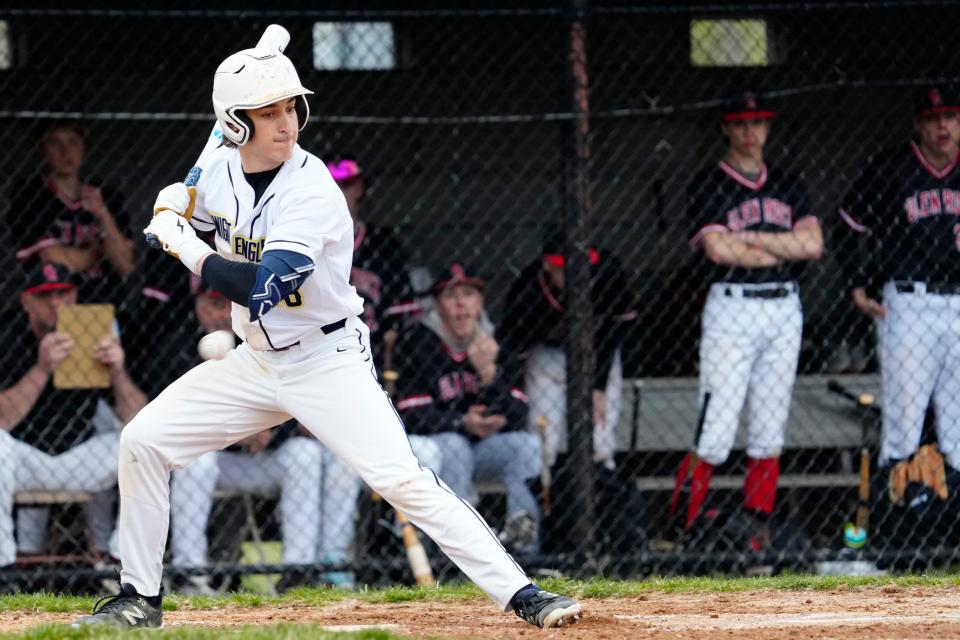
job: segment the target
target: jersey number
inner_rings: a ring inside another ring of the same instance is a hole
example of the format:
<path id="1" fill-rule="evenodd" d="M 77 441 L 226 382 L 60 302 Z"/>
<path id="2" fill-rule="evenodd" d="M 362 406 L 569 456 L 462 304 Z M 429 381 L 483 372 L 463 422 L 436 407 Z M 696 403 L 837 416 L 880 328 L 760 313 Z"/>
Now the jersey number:
<path id="1" fill-rule="evenodd" d="M 285 304 L 289 308 L 295 308 L 299 307 L 303 305 L 303 300 L 302 296 L 299 291 L 295 291 L 288 295 L 283 299 Z"/>

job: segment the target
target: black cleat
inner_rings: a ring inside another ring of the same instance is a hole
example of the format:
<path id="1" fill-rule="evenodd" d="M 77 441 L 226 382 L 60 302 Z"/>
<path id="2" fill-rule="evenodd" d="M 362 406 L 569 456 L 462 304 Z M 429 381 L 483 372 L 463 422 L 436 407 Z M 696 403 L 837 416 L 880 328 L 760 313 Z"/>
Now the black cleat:
<path id="1" fill-rule="evenodd" d="M 121 629 L 158 628 L 162 627 L 162 607 L 152 605 L 129 584 L 122 584 L 120 593 L 100 599 L 94 607 L 92 615 L 82 617 L 71 624 L 71 628 L 82 628 L 88 626 L 106 626 Z"/>
<path id="2" fill-rule="evenodd" d="M 526 593 L 518 594 L 514 602 L 514 609 L 517 615 L 529 623 L 542 628 L 550 628 L 571 625 L 579 621 L 581 614 L 581 606 L 573 599 L 540 589 L 531 589 Z"/>

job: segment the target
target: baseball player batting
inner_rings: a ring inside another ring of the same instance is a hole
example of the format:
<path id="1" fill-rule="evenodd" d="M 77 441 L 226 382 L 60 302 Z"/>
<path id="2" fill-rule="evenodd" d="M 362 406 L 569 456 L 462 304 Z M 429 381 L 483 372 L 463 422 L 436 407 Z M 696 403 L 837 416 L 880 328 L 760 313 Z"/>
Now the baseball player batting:
<path id="1" fill-rule="evenodd" d="M 761 104 L 756 95 L 746 90 L 722 114 L 721 129 L 729 144 L 721 162 L 698 173 L 689 187 L 689 214 L 694 227 L 690 245 L 710 262 L 709 291 L 703 315 L 700 351 L 700 389 L 702 424 L 698 440 L 684 529 L 691 530 L 705 499 L 714 467 L 726 460 L 733 445 L 745 403 L 748 409 L 747 464 L 744 488 L 745 510 L 763 521 L 774 511 L 780 457 L 798 361 L 803 320 L 797 281 L 799 263 L 820 257 L 823 238 L 818 220 L 810 212 L 805 190 L 798 180 L 764 163 L 764 148 L 775 113 Z"/>
<path id="2" fill-rule="evenodd" d="M 867 242 L 855 242 L 859 252 L 840 251 L 855 306 L 876 321 L 881 368 L 883 400 L 880 464 L 891 464 L 910 457 L 920 446 L 925 412 L 932 397 L 940 448 L 950 465 L 960 469 L 960 338 L 957 329 L 960 319 L 960 225 L 956 224 L 960 208 L 960 99 L 950 87 L 926 87 L 916 97 L 913 122 L 914 140 L 903 146 L 877 154 L 866 163 L 839 211 L 851 239 L 866 236 Z"/>
<path id="3" fill-rule="evenodd" d="M 162 189 L 156 200 L 153 219 L 144 231 L 212 288 L 232 301 L 233 330 L 244 342 L 222 359 L 206 361 L 179 378 L 138 414 L 122 433 L 119 458 L 121 590 L 74 624 L 129 628 L 162 626 L 160 582 L 168 526 L 170 469 L 183 467 L 209 451 L 218 450 L 293 416 L 381 495 L 438 543 L 441 549 L 501 607 L 540 627 L 554 627 L 575 622 L 582 610 L 576 601 L 537 588 L 508 554 L 480 516 L 427 469 L 421 468 L 408 442 L 403 424 L 377 381 L 371 362 L 369 330 L 359 317 L 364 303 L 349 284 L 353 246 L 353 225 L 342 195 L 323 162 L 296 144 L 309 115 L 307 94 L 291 61 L 278 51 L 253 48 L 231 55 L 215 71 L 213 86 L 213 108 L 223 133 L 224 145 L 207 156 L 195 192 L 179 182 Z M 216 231 L 216 251 L 196 237 L 196 231 Z"/>

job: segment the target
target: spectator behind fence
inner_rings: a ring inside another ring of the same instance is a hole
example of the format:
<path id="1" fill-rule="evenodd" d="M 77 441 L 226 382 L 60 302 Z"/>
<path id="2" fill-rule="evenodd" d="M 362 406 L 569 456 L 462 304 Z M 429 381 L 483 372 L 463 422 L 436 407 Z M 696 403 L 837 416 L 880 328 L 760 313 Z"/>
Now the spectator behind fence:
<path id="1" fill-rule="evenodd" d="M 134 243 L 125 235 L 128 222 L 120 195 L 115 191 L 81 174 L 86 154 L 86 130 L 78 121 L 54 121 L 44 128 L 39 143 L 47 171 L 38 179 L 28 181 L 12 194 L 8 225 L 20 242 L 15 255 L 26 266 L 48 261 L 61 264 L 78 277 L 80 299 L 87 301 L 109 301 L 119 305 L 123 296 L 122 282 L 135 268 Z"/>
<path id="2" fill-rule="evenodd" d="M 876 323 L 882 378 L 883 406 L 880 464 L 890 470 L 915 455 L 921 443 L 925 414 L 931 399 L 935 407 L 937 440 L 948 465 L 947 479 L 951 495 L 960 490 L 960 356 L 960 338 L 956 332 L 960 317 L 960 268 L 957 217 L 960 213 L 960 100 L 953 87 L 928 87 L 918 93 L 913 114 L 914 139 L 907 145 L 884 151 L 870 158 L 854 182 L 839 211 L 849 233 L 851 251 L 841 254 L 854 305 Z M 894 502 L 917 505 L 917 514 L 938 515 L 936 491 L 922 482 L 914 488 L 918 495 L 890 495 Z M 904 539 L 912 525 L 905 523 L 894 534 Z"/>
<path id="3" fill-rule="evenodd" d="M 109 369 L 110 389 L 54 389 L 50 374 L 70 353 L 74 343 L 70 336 L 56 331 L 57 317 L 63 307 L 77 303 L 78 292 L 66 267 L 52 263 L 37 263 L 29 270 L 21 301 L 23 313 L 7 322 L 8 339 L 1 365 L 7 381 L 0 398 L 0 566 L 13 564 L 16 551 L 35 554 L 45 549 L 48 507 L 20 508 L 17 517 L 17 541 L 14 545 L 12 510 L 15 491 L 74 491 L 103 492 L 116 485 L 120 422 L 127 423 L 146 403 L 146 397 L 126 373 L 124 352 L 117 334 L 106 335 L 95 345 L 94 358 Z M 112 526 L 110 508 L 113 490 L 86 507 L 97 551 L 107 553 Z"/>
<path id="4" fill-rule="evenodd" d="M 492 326 L 484 326 L 484 281 L 456 262 L 432 284 L 437 306 L 416 326 L 405 331 L 396 346 L 395 360 L 399 374 L 397 407 L 410 434 L 428 436 L 442 451 L 441 477 L 458 496 L 474 496 L 473 480 L 500 480 L 506 486 L 507 512 L 501 541 L 515 551 L 536 552 L 538 548 L 539 506 L 527 483 L 539 474 L 541 457 L 538 436 L 528 431 L 526 397 L 513 378 L 515 369 L 509 356 L 492 336 Z"/>
<path id="5" fill-rule="evenodd" d="M 529 423 L 534 431 L 542 418 L 546 420 L 546 459 L 552 467 L 559 453 L 567 450 L 566 385 L 566 359 L 564 348 L 567 332 L 565 320 L 567 297 L 578 292 L 567 292 L 565 273 L 565 239 L 561 233 L 551 233 L 545 242 L 542 255 L 522 272 L 511 288 L 506 300 L 503 322 L 496 333 L 512 352 L 525 359 L 525 389 L 530 399 Z M 593 311 L 595 361 L 592 382 L 593 459 L 609 469 L 613 468 L 622 392 L 622 370 L 620 350 L 627 323 L 637 318 L 633 302 L 623 271 L 613 257 L 590 247 L 588 251 L 591 277 L 590 299 Z"/>
<path id="6" fill-rule="evenodd" d="M 391 228 L 372 224 L 363 219 L 363 204 L 366 198 L 367 184 L 367 175 L 352 155 L 345 154 L 328 158 L 326 162 L 327 167 L 343 193 L 354 224 L 354 251 L 350 282 L 364 301 L 364 310 L 362 318 L 370 330 L 375 362 L 379 371 L 382 360 L 382 351 L 386 332 L 398 330 L 400 318 L 419 312 L 418 306 L 413 300 L 410 284 L 408 257 L 402 245 Z"/>
<path id="7" fill-rule="evenodd" d="M 817 217 L 811 212 L 805 188 L 799 180 L 765 164 L 764 151 L 774 113 L 751 91 L 744 91 L 722 113 L 720 128 L 729 146 L 720 162 L 699 172 L 689 184 L 690 247 L 711 264 L 708 274 L 709 292 L 703 314 L 700 350 L 700 426 L 688 505 L 682 528 L 687 532 L 694 526 L 706 496 L 714 467 L 726 460 L 734 444 L 744 403 L 748 403 L 747 460 L 743 505 L 751 524 L 749 542 L 758 552 L 768 545 L 768 518 L 774 510 L 781 455 L 798 362 L 803 322 L 797 279 L 803 261 L 818 259 L 822 251 L 822 235 Z M 687 480 L 689 456 L 679 470 L 671 513 L 678 507 L 679 487 Z"/>

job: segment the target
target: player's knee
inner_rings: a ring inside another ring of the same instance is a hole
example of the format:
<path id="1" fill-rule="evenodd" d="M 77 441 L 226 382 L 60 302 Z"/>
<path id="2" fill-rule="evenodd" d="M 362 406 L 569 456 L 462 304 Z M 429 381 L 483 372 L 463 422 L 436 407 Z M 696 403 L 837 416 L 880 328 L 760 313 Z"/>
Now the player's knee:
<path id="1" fill-rule="evenodd" d="M 536 434 L 517 432 L 506 434 L 504 440 L 497 444 L 505 449 L 506 457 L 508 463 L 505 467 L 505 475 L 513 475 L 518 477 L 527 478 L 536 476 L 540 473 L 542 461 L 539 438 Z"/>
<path id="2" fill-rule="evenodd" d="M 780 457 L 782 450 L 781 446 L 755 446 L 748 446 L 746 452 L 749 457 L 756 459 L 761 459 L 776 458 Z"/>
<path id="3" fill-rule="evenodd" d="M 135 419 L 120 432 L 120 462 L 137 460 L 142 455 L 147 455 L 155 446 L 156 438 L 155 431 L 148 421 Z"/>
<path id="4" fill-rule="evenodd" d="M 442 453 L 439 446 L 434 442 L 428 438 L 417 436 L 410 436 L 410 445 L 421 467 L 427 468 L 432 470 L 438 474 L 442 472 Z"/>
<path id="5" fill-rule="evenodd" d="M 698 457 L 711 465 L 716 466 L 721 464 L 726 461 L 729 455 L 729 450 L 726 450 L 714 448 L 701 448 L 703 447 L 697 449 L 697 455 Z"/>

